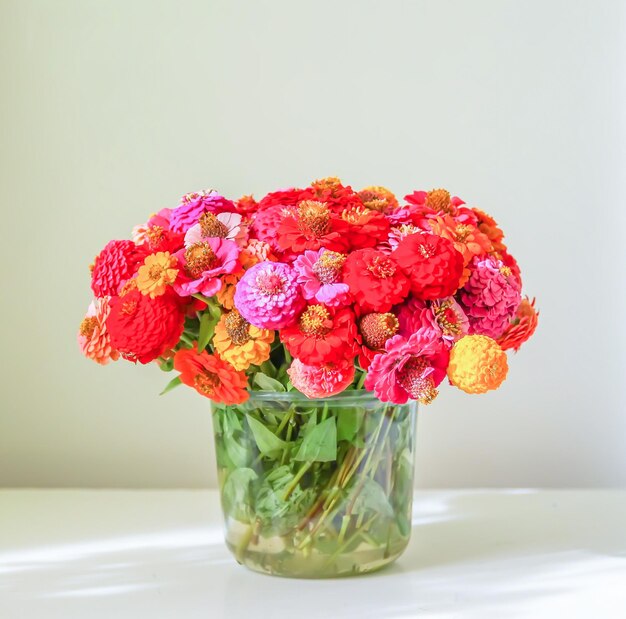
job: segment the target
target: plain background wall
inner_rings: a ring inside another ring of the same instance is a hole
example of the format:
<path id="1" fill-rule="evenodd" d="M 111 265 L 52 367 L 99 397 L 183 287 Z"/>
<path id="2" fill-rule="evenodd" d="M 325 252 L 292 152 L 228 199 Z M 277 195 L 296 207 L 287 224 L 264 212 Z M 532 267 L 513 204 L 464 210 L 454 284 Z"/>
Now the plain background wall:
<path id="1" fill-rule="evenodd" d="M 625 232 L 626 56 L 625 2 L 556 0 L 390 1 L 294 1 L 4 0 L 0 3 L 2 260 L 1 264 L 0 486 L 52 486 L 200 487 L 215 483 L 209 403 L 184 387 L 161 398 L 157 395 L 172 375 L 122 362 L 102 368 L 80 357 L 74 336 L 90 299 L 88 263 L 109 239 L 129 237 L 132 226 L 163 206 L 175 206 L 182 193 L 213 186 L 231 197 L 299 184 L 334 174 L 356 188 L 372 183 L 388 186 L 401 196 L 416 188 L 444 187 L 496 216 L 506 233 L 509 247 L 522 265 L 526 292 L 537 297 L 542 316 L 537 334 L 511 362 L 510 378 L 498 392 L 475 398 L 446 387 L 435 404 L 422 412 L 419 425 L 418 481 L 421 486 L 605 486 L 626 484 Z"/>

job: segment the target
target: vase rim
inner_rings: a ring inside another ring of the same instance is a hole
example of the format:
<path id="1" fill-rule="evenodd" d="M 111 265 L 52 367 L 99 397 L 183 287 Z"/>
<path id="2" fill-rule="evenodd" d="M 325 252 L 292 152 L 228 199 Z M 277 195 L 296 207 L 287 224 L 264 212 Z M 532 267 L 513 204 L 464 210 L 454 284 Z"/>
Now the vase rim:
<path id="1" fill-rule="evenodd" d="M 327 403 L 344 406 L 353 403 L 375 403 L 378 405 L 383 405 L 394 406 L 390 403 L 385 403 L 380 401 L 373 392 L 362 390 L 354 390 L 344 391 L 335 395 L 323 398 L 310 398 L 296 390 L 284 392 L 264 391 L 249 391 L 250 397 L 249 402 L 259 401 L 263 402 L 272 401 L 306 403 L 310 403 L 316 406 Z"/>

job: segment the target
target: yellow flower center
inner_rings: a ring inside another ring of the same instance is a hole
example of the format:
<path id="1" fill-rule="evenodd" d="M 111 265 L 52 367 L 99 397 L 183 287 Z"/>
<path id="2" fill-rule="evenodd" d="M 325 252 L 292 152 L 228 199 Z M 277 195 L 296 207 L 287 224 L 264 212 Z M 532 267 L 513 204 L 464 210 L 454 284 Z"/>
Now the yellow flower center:
<path id="1" fill-rule="evenodd" d="M 204 272 L 213 268 L 218 260 L 216 255 L 208 243 L 199 242 L 192 245 L 185 251 L 186 271 L 194 278 L 200 277 Z"/>
<path id="2" fill-rule="evenodd" d="M 512 273 L 512 271 L 510 267 L 506 266 L 502 266 L 499 270 L 502 275 L 506 277 L 510 277 Z"/>
<path id="3" fill-rule="evenodd" d="M 298 207 L 298 223 L 301 231 L 309 233 L 318 238 L 323 236 L 328 233 L 330 226 L 330 212 L 326 203 L 311 200 L 301 201 Z"/>
<path id="4" fill-rule="evenodd" d="M 237 346 L 241 346 L 250 340 L 249 328 L 250 323 L 243 318 L 237 310 L 232 310 L 226 317 L 224 323 L 228 336 L 233 344 Z"/>
<path id="5" fill-rule="evenodd" d="M 424 404 L 429 404 L 436 398 L 438 392 L 431 377 L 423 375 L 428 366 L 427 362 L 421 357 L 412 357 L 403 367 L 398 374 L 398 382 L 407 392 L 412 398 Z"/>
<path id="6" fill-rule="evenodd" d="M 454 233 L 454 240 L 461 243 L 465 242 L 472 231 L 472 226 L 464 225 L 465 224 L 460 224 L 456 226 Z"/>
<path id="7" fill-rule="evenodd" d="M 338 280 L 341 270 L 346 259 L 346 255 L 334 251 L 326 250 L 316 262 L 313 266 L 313 271 L 322 284 L 330 284 L 334 283 Z"/>
<path id="8" fill-rule="evenodd" d="M 306 335 L 313 335 L 317 337 L 321 337 L 327 334 L 330 330 L 329 320 L 330 315 L 327 309 L 321 305 L 311 305 L 303 313 L 300 317 L 299 322 L 300 330 Z"/>
<path id="9" fill-rule="evenodd" d="M 81 323 L 79 329 L 80 335 L 87 338 L 91 338 L 98 324 L 98 319 L 94 316 L 89 317 L 85 317 Z"/>
<path id="10" fill-rule="evenodd" d="M 457 315 L 452 307 L 452 301 L 446 301 L 438 305 L 433 305 L 432 308 L 437 323 L 440 327 L 445 335 L 458 335 L 462 329 Z"/>
<path id="11" fill-rule="evenodd" d="M 396 271 L 396 264 L 389 258 L 381 256 L 374 256 L 368 264 L 367 269 L 375 277 L 379 279 L 386 279 L 393 276 Z"/>
<path id="12" fill-rule="evenodd" d="M 202 237 L 207 238 L 212 238 L 216 237 L 221 238 L 225 238 L 228 236 L 229 230 L 226 225 L 222 222 L 213 213 L 207 212 L 200 217 L 199 221 Z"/>

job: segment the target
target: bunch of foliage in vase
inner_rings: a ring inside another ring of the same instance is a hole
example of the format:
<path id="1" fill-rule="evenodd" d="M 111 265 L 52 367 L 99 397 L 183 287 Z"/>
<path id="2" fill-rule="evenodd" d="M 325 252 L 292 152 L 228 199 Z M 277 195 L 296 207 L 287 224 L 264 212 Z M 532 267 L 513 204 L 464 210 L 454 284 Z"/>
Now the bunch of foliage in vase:
<path id="1" fill-rule="evenodd" d="M 322 179 L 302 188 L 275 191 L 257 201 L 250 195 L 233 202 L 213 190 L 186 194 L 176 208 L 164 208 L 133 229 L 132 240 L 110 240 L 91 266 L 91 287 L 95 297 L 79 329 L 79 345 L 86 356 L 102 364 L 120 357 L 139 363 L 157 362 L 162 370 L 179 372 L 166 389 L 184 382 L 215 402 L 228 405 L 244 403 L 251 390 L 297 390 L 311 398 L 328 397 L 348 389 L 367 389 L 381 401 L 399 404 L 412 400 L 430 404 L 444 378 L 469 394 L 497 388 L 507 375 L 506 349 L 516 349 L 533 334 L 538 320 L 533 302 L 521 297 L 521 270 L 503 242 L 503 233 L 492 217 L 442 189 L 412 192 L 400 203 L 387 188 L 372 186 L 356 192 L 335 178 Z"/>
<path id="2" fill-rule="evenodd" d="M 491 217 L 441 189 L 407 194 L 402 204 L 384 187 L 369 187 L 357 192 L 330 177 L 304 188 L 274 191 L 257 202 L 250 195 L 233 202 L 212 190 L 184 195 L 177 208 L 164 208 L 133 230 L 132 240 L 110 241 L 93 262 L 91 284 L 95 299 L 80 327 L 79 342 L 85 355 L 102 364 L 120 357 L 139 363 L 157 362 L 162 370 L 178 372 L 165 391 L 183 382 L 212 401 L 217 461 L 228 545 L 240 562 L 263 572 L 293 576 L 331 576 L 375 570 L 398 557 L 410 536 L 416 402 L 431 403 L 444 379 L 470 394 L 497 388 L 507 375 L 506 349 L 516 349 L 532 335 L 538 323 L 534 303 L 521 296 L 521 271 L 504 244 L 502 231 Z"/>

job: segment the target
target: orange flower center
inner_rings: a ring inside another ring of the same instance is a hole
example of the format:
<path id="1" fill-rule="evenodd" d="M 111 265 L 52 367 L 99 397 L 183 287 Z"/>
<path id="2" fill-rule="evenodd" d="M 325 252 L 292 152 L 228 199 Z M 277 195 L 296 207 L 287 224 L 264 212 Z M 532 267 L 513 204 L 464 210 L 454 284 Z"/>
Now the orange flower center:
<path id="1" fill-rule="evenodd" d="M 464 225 L 465 224 L 460 224 L 456 226 L 454 233 L 454 240 L 461 243 L 465 242 L 472 231 L 472 226 Z"/>
<path id="2" fill-rule="evenodd" d="M 389 258 L 381 256 L 374 256 L 367 267 L 367 270 L 372 273 L 373 276 L 379 279 L 385 279 L 393 276 L 396 271 L 396 264 Z"/>
<path id="3" fill-rule="evenodd" d="M 337 177 L 325 177 L 325 178 L 314 181 L 311 185 L 314 190 L 315 190 L 317 195 L 319 195 L 325 191 L 330 190 L 332 194 L 341 187 L 341 180 Z"/>
<path id="4" fill-rule="evenodd" d="M 316 262 L 313 266 L 313 271 L 322 284 L 330 284 L 334 283 L 338 280 L 341 270 L 346 259 L 346 255 L 334 251 L 326 250 Z"/>
<path id="5" fill-rule="evenodd" d="M 431 376 L 424 377 L 424 371 L 429 367 L 427 362 L 422 357 L 412 357 L 403 367 L 398 374 L 398 382 L 407 392 L 412 398 L 424 404 L 428 404 L 434 400 L 438 393 Z"/>
<path id="6" fill-rule="evenodd" d="M 362 317 L 359 324 L 359 329 L 365 343 L 370 348 L 375 350 L 382 349 L 387 340 L 394 336 L 398 332 L 399 326 L 398 320 L 394 314 L 390 313 L 371 313 Z"/>
<path id="7" fill-rule="evenodd" d="M 128 301 L 125 301 L 122 305 L 120 312 L 125 315 L 129 316 L 133 315 L 136 311 L 138 303 L 136 300 L 132 300 Z"/>
<path id="8" fill-rule="evenodd" d="M 80 335 L 87 338 L 91 338 L 98 324 L 98 319 L 94 316 L 89 317 L 85 317 L 81 323 L 79 329 Z"/>
<path id="9" fill-rule="evenodd" d="M 432 307 L 437 323 L 440 327 L 445 335 L 451 335 L 455 336 L 459 334 L 461 330 L 461 326 L 457 315 L 452 308 L 452 304 L 450 301 L 446 301 L 437 306 Z"/>
<path id="10" fill-rule="evenodd" d="M 383 212 L 387 209 L 388 205 L 388 201 L 383 197 L 371 191 L 365 190 L 358 193 L 359 196 L 363 204 L 366 209 L 376 211 Z"/>
<path id="11" fill-rule="evenodd" d="M 312 234 L 314 237 L 318 238 L 327 234 L 330 228 L 330 212 L 326 203 L 311 200 L 301 201 L 298 207 L 298 223 L 301 231 Z"/>
<path id="12" fill-rule="evenodd" d="M 352 224 L 359 224 L 362 218 L 367 215 L 368 211 L 365 207 L 356 207 L 352 207 L 344 210 L 341 214 L 342 219 Z"/>
<path id="13" fill-rule="evenodd" d="M 198 278 L 206 271 L 214 267 L 218 259 L 216 255 L 208 243 L 199 242 L 192 245 L 185 251 L 186 271 L 194 278 Z"/>
<path id="14" fill-rule="evenodd" d="M 503 266 L 499 268 L 500 273 L 504 276 L 506 277 L 510 277 L 512 273 L 512 271 L 510 267 L 507 266 Z"/>
<path id="15" fill-rule="evenodd" d="M 443 212 L 448 214 L 452 214 L 454 209 L 452 207 L 450 199 L 451 199 L 450 193 L 444 189 L 435 189 L 427 193 L 426 204 L 427 206 L 438 212 Z"/>
<path id="16" fill-rule="evenodd" d="M 325 335 L 329 332 L 331 327 L 330 320 L 330 315 L 327 309 L 321 305 L 311 305 L 304 311 L 299 320 L 299 327 L 303 334 L 308 335 L 313 335 L 317 337 L 321 337 Z"/>
<path id="17" fill-rule="evenodd" d="M 214 393 L 216 387 L 220 384 L 220 380 L 216 373 L 205 372 L 204 373 L 198 374 L 194 377 L 194 387 L 202 394 L 210 398 Z"/>
<path id="18" fill-rule="evenodd" d="M 213 213 L 207 212 L 200 217 L 199 221 L 202 237 L 208 238 L 212 238 L 216 237 L 221 238 L 225 238 L 228 236 L 229 230 L 226 225 L 222 222 Z"/>
<path id="19" fill-rule="evenodd" d="M 232 343 L 237 346 L 241 346 L 250 340 L 249 328 L 250 323 L 243 318 L 237 310 L 233 310 L 226 316 L 224 324 L 228 335 Z"/>
<path id="20" fill-rule="evenodd" d="M 165 232 L 161 226 L 156 225 L 152 226 L 146 230 L 145 234 L 148 240 L 148 244 L 153 248 L 158 247 L 163 240 L 165 236 Z"/>

